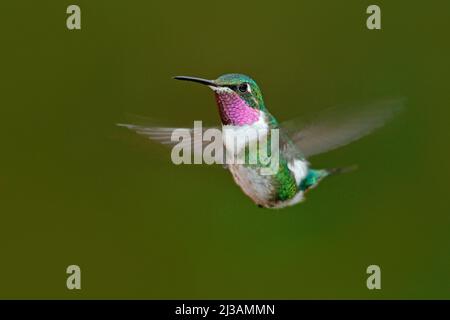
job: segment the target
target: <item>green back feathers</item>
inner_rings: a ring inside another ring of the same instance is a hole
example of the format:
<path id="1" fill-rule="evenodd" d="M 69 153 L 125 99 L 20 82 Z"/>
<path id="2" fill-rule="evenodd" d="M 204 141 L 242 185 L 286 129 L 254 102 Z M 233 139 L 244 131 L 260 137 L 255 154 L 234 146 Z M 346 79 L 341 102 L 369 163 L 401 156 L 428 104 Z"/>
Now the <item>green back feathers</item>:
<path id="1" fill-rule="evenodd" d="M 276 194 L 278 200 L 286 200 L 291 198 L 295 196 L 298 192 L 298 188 L 295 179 L 292 174 L 287 165 L 285 158 L 280 158 L 279 169 L 274 178 L 277 180 L 277 196 Z"/>

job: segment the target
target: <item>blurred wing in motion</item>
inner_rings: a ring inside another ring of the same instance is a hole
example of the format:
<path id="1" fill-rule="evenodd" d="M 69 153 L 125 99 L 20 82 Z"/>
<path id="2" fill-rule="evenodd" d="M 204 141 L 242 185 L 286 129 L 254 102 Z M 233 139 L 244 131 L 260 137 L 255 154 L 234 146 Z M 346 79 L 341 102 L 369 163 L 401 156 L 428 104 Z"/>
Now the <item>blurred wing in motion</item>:
<path id="1" fill-rule="evenodd" d="M 182 148 L 190 147 L 193 153 L 201 155 L 205 146 L 211 143 L 211 141 L 203 141 L 203 134 L 206 130 L 211 129 L 207 127 L 196 130 L 193 128 L 187 128 L 165 127 L 157 125 L 148 124 L 144 125 L 118 123 L 117 125 L 121 127 L 125 127 L 137 133 L 145 136 L 149 139 L 167 146 L 170 148 L 177 145 Z M 174 132 L 183 133 L 184 136 L 188 135 L 191 139 L 176 139 L 176 135 L 172 140 L 172 135 Z M 201 146 L 201 148 L 197 148 L 194 146 Z"/>
<path id="2" fill-rule="evenodd" d="M 314 121 L 308 124 L 301 126 L 301 122 L 297 119 L 280 124 L 287 129 L 292 140 L 306 158 L 307 157 L 327 152 L 350 143 L 370 133 L 374 130 L 382 126 L 396 114 L 401 110 L 404 103 L 404 99 L 392 99 L 379 101 L 363 107 L 354 108 L 337 107 L 329 109 L 324 112 Z M 290 128 L 297 128 L 293 130 Z"/>

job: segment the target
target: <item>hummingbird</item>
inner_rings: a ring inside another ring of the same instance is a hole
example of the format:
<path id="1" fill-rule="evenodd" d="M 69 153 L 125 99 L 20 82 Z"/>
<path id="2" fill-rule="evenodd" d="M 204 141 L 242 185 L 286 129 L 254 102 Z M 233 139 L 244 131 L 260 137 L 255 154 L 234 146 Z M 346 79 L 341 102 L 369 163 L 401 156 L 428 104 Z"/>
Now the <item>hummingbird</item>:
<path id="1" fill-rule="evenodd" d="M 279 129 L 279 165 L 276 172 L 270 175 L 261 173 L 262 164 L 228 164 L 227 168 L 231 173 L 235 182 L 250 199 L 257 205 L 264 208 L 282 208 L 294 205 L 303 201 L 307 192 L 316 187 L 325 177 L 354 170 L 354 166 L 319 169 L 312 168 L 308 159 L 312 156 L 332 150 L 345 145 L 362 137 L 385 124 L 400 108 L 402 104 L 402 99 L 389 99 L 376 102 L 366 106 L 354 109 L 342 108 L 334 108 L 323 113 L 316 121 L 305 124 L 300 118 L 280 123 L 269 111 L 264 102 L 262 93 L 257 83 L 251 77 L 241 74 L 232 73 L 223 75 L 214 80 L 188 76 L 177 76 L 173 79 L 192 82 L 208 86 L 214 93 L 222 128 L 229 130 L 238 135 L 244 134 L 247 129 L 263 130 Z M 167 145 L 175 144 L 171 140 L 171 132 L 177 128 L 154 126 L 145 126 L 130 124 L 117 124 L 147 136 L 151 139 Z"/>

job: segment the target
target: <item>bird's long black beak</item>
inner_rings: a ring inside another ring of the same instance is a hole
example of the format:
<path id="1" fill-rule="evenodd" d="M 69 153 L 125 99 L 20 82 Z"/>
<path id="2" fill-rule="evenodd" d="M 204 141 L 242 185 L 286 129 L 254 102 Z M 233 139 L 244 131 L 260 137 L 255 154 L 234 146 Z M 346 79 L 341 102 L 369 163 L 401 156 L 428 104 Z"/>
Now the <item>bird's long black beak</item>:
<path id="1" fill-rule="evenodd" d="M 186 76 L 175 76 L 174 79 L 179 80 L 195 82 L 206 85 L 216 87 L 218 86 L 214 81 L 201 78 Z"/>

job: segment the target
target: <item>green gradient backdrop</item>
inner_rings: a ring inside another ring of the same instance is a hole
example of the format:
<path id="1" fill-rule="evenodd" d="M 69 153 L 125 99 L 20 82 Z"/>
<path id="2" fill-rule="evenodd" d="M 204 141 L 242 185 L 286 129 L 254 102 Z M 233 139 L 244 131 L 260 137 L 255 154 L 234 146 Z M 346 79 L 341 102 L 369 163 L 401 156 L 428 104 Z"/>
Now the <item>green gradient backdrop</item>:
<path id="1" fill-rule="evenodd" d="M 446 1 L 375 1 L 382 9 L 382 31 L 368 31 L 365 26 L 367 1 L 222 2 L 218 1 L 28 1 L 2 1 L 1 9 L 0 182 L 0 298 L 450 298 L 449 135 L 449 23 L 450 3 Z M 211 92 L 202 87 L 174 81 L 170 77 L 181 74 L 213 78 L 228 72 L 246 73 L 255 78 L 263 89 L 267 105 L 279 120 L 310 113 L 337 104 L 401 95 L 409 98 L 406 112 L 377 133 L 344 148 L 310 159 L 316 167 L 360 164 L 360 171 L 331 179 L 309 194 L 306 203 L 277 212 L 259 209 L 233 184 L 230 174 L 218 166 L 173 166 L 167 151 L 113 124 L 124 120 L 127 112 L 164 120 L 175 125 L 190 125 L 195 118 L 213 124 L 219 121 Z M 82 31 L 70 31 L 65 28 L 66 6 L 79 3 L 82 11 Z M 82 291 L 67 291 L 65 268 L 72 263 L 82 267 Z M 382 291 L 367 291 L 365 268 L 372 263 L 382 267 Z"/>

